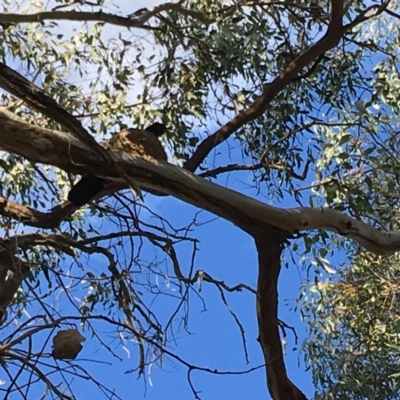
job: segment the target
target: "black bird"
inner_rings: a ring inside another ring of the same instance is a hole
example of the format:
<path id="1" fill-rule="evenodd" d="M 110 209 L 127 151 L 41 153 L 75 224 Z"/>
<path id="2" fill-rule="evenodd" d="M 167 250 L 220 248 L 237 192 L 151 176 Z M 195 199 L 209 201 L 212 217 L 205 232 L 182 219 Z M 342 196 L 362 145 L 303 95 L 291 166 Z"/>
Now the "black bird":
<path id="1" fill-rule="evenodd" d="M 107 184 L 107 180 L 93 175 L 85 176 L 74 185 L 71 189 L 68 195 L 68 200 L 76 206 L 81 207 L 87 203 L 99 193 Z M 166 129 L 166 126 L 160 123 L 156 122 L 151 125 L 145 129 L 153 134 L 158 137 L 165 133 Z"/>
<path id="2" fill-rule="evenodd" d="M 145 130 L 150 132 L 156 136 L 157 137 L 158 137 L 164 134 L 167 128 L 166 127 L 164 124 L 157 122 L 155 123 L 154 123 L 145 129 Z"/>
<path id="3" fill-rule="evenodd" d="M 82 206 L 88 202 L 97 194 L 103 189 L 106 183 L 106 180 L 92 175 L 88 175 L 79 180 L 71 189 L 68 195 L 68 200 L 78 207 Z"/>

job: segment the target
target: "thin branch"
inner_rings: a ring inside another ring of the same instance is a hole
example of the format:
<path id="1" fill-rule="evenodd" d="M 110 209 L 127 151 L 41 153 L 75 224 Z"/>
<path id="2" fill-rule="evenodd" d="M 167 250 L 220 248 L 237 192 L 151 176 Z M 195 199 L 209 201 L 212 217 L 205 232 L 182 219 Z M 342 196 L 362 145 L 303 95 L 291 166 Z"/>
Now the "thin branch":
<path id="1" fill-rule="evenodd" d="M 43 11 L 37 13 L 27 14 L 5 13 L 0 13 L 0 23 L 7 24 L 36 23 L 43 23 L 46 21 L 72 21 L 99 22 L 108 23 L 113 25 L 126 27 L 129 28 L 137 28 L 149 30 L 154 30 L 154 28 L 144 25 L 154 14 L 153 12 L 149 12 L 140 18 L 135 19 L 127 17 L 123 17 L 107 13 L 101 11 L 95 12 L 67 11 Z"/>
<path id="2" fill-rule="evenodd" d="M 217 175 L 224 173 L 236 171 L 254 171 L 263 168 L 263 166 L 260 162 L 259 164 L 252 165 L 254 164 L 231 164 L 224 166 L 218 167 L 214 169 L 206 171 L 206 172 L 198 174 L 198 176 L 200 176 L 204 178 L 209 177 L 213 177 L 213 178 L 217 177 Z"/>
<path id="3" fill-rule="evenodd" d="M 72 400 L 72 397 L 66 395 L 59 390 L 56 385 L 51 382 L 48 378 L 46 374 L 35 365 L 28 360 L 28 358 L 24 358 L 13 352 L 12 353 L 2 354 L 6 361 L 8 358 L 12 359 L 17 360 L 23 364 L 25 368 L 32 371 L 39 378 L 44 382 L 45 382 L 49 389 L 50 389 L 57 395 L 59 399 Z"/>
<path id="4" fill-rule="evenodd" d="M 385 9 L 385 12 L 389 15 L 395 18 L 400 20 L 400 15 L 389 9 Z"/>
<path id="5" fill-rule="evenodd" d="M 380 5 L 373 5 L 368 7 L 364 10 L 350 23 L 345 26 L 346 31 L 347 31 L 360 24 L 361 23 L 366 21 L 383 13 L 383 12 L 387 12 L 387 8 L 390 4 L 390 0 L 387 0 Z"/>

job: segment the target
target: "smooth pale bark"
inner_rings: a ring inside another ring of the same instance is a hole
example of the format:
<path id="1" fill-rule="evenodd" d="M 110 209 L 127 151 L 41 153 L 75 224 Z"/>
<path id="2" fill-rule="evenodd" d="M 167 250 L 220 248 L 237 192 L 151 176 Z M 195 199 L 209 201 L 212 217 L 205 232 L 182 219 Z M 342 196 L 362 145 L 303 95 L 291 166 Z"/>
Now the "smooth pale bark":
<path id="1" fill-rule="evenodd" d="M 130 176 L 139 186 L 159 191 L 173 196 L 193 205 L 211 212 L 228 220 L 247 231 L 256 226 L 262 228 L 275 228 L 286 232 L 288 236 L 299 231 L 318 229 L 336 232 L 355 240 L 366 249 L 377 254 L 392 254 L 400 249 L 400 231 L 383 232 L 337 211 L 325 208 L 314 208 L 302 207 L 286 209 L 271 206 L 232 190 L 206 180 L 182 168 L 165 163 L 150 162 L 123 152 L 111 151 L 112 155 L 124 172 Z M 0 108 L 0 148 L 23 156 L 32 161 L 57 166 L 69 172 L 85 174 L 91 173 L 119 182 L 124 181 L 114 169 L 89 148 L 67 133 L 42 128 L 28 123 L 6 110 Z"/>

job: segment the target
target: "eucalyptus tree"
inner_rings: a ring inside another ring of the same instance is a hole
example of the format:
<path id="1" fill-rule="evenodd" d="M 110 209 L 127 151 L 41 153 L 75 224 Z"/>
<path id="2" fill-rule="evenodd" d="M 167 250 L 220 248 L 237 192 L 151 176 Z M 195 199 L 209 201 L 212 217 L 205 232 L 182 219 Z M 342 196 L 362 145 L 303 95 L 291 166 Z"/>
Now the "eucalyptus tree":
<path id="1" fill-rule="evenodd" d="M 195 398 L 202 398 L 190 376 L 194 370 L 217 374 L 221 371 L 192 364 L 168 347 L 177 331 L 188 323 L 189 294 L 208 284 L 216 287 L 226 305 L 225 293 L 247 291 L 255 297 L 260 342 L 269 393 L 273 399 L 306 399 L 302 389 L 293 383 L 287 373 L 284 356 L 287 325 L 278 315 L 278 285 L 281 266 L 302 262 L 303 287 L 292 289 L 309 331 L 302 351 L 313 374 L 316 398 L 398 398 L 399 355 L 398 268 L 396 253 L 400 248 L 400 234 L 397 223 L 399 197 L 396 191 L 399 182 L 398 91 L 399 5 L 397 1 L 231 1 L 200 0 L 159 3 L 135 10 L 106 1 L 54 1 L 49 3 L 3 0 L 0 22 L 2 28 L 0 78 L 2 97 L 0 142 L 2 187 L 0 200 L 1 248 L 0 298 L 2 330 L 1 365 L 8 378 L 2 389 L 7 398 L 15 393 L 29 399 L 36 387 L 44 389 L 44 396 L 73 399 L 76 388 L 69 378 L 70 374 L 98 387 L 107 399 L 117 395 L 76 361 L 85 333 L 118 358 L 115 346 L 135 342 L 139 358 L 136 370 L 143 376 L 147 366 L 169 358 L 188 368 L 188 383 Z M 229 287 L 225 277 L 214 277 L 213 271 L 196 268 L 198 222 L 196 214 L 186 227 L 177 227 L 153 209 L 151 197 L 139 193 L 149 192 L 176 205 L 181 201 L 225 219 L 254 239 L 259 266 L 257 287 L 244 282 Z M 99 143 L 125 127 L 144 127 L 157 119 L 169 127 L 163 143 L 170 156 L 170 163 L 152 161 L 126 152 L 106 150 Z M 65 200 L 76 175 L 92 174 L 111 182 L 89 206 L 79 209 Z M 247 186 L 231 189 L 226 174 L 246 174 L 259 197 L 242 194 Z M 153 306 L 156 299 L 171 295 L 171 284 L 175 291 L 169 318 L 158 316 Z M 180 250 L 182 244 L 193 250 L 189 267 L 183 267 Z M 234 312 L 230 310 L 246 343 L 245 330 Z"/>

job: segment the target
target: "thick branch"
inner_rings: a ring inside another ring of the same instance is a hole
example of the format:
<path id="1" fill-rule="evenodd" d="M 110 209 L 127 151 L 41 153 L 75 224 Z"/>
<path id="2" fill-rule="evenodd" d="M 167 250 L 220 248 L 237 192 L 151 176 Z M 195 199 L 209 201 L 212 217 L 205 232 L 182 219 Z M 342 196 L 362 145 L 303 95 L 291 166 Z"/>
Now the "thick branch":
<path id="1" fill-rule="evenodd" d="M 260 117 L 267 109 L 271 102 L 279 92 L 295 80 L 299 80 L 299 73 L 307 66 L 337 45 L 345 32 L 349 31 L 356 26 L 386 11 L 389 1 L 385 1 L 381 6 L 374 5 L 365 9 L 351 22 L 343 27 L 342 21 L 343 11 L 343 0 L 331 1 L 331 15 L 329 27 L 324 37 L 319 41 L 300 54 L 295 60 L 288 64 L 282 73 L 274 80 L 270 83 L 265 85 L 262 95 L 257 98 L 249 107 L 241 112 L 229 122 L 203 141 L 198 147 L 192 156 L 186 163 L 184 167 L 190 171 L 194 172 L 213 149 L 223 142 L 227 140 L 230 136 L 244 125 Z M 308 72 L 303 78 L 310 75 Z"/>
<path id="2" fill-rule="evenodd" d="M 41 89 L 32 83 L 24 77 L 0 61 L 0 86 L 12 94 L 24 100 L 29 106 L 38 111 L 52 120 L 57 122 L 66 130 L 89 146 L 94 146 L 95 150 L 100 147 L 93 137 L 84 129 L 80 121 L 59 105 L 54 99 L 49 96 Z"/>
<path id="3" fill-rule="evenodd" d="M 67 201 L 63 202 L 55 207 L 49 212 L 44 212 L 36 210 L 28 206 L 22 205 L 3 197 L 0 197 L 0 215 L 10 218 L 29 226 L 46 229 L 52 229 L 58 227 L 62 221 L 67 219 L 79 208 Z M 112 194 L 120 190 L 128 187 L 129 186 L 121 182 L 116 182 L 109 185 L 95 196 L 93 200 L 99 199 Z"/>
<path id="4" fill-rule="evenodd" d="M 0 196 L 0 215 L 11 218 L 24 224 L 27 225 L 40 228 L 49 229 L 59 226 L 62 220 L 71 215 L 76 208 L 72 203 L 67 203 L 62 206 L 58 207 L 56 211 L 51 213 L 45 213 L 17 203 Z"/>
<path id="5" fill-rule="evenodd" d="M 0 86 L 12 94 L 21 98 L 31 107 L 42 113 L 49 118 L 59 123 L 64 128 L 77 138 L 90 147 L 108 163 L 112 165 L 116 170 L 140 197 L 142 196 L 140 190 L 136 185 L 114 162 L 105 149 L 97 143 L 95 139 L 84 129 L 80 121 L 62 107 L 52 98 L 43 91 L 17 72 L 0 62 Z"/>
<path id="6" fill-rule="evenodd" d="M 109 152 L 122 170 L 137 182 L 140 187 L 150 189 L 169 194 L 197 207 L 207 210 L 230 221 L 244 230 L 249 231 L 255 227 L 271 227 L 280 229 L 290 234 L 303 230 L 321 229 L 335 232 L 355 240 L 368 250 L 378 254 L 392 254 L 400 249 L 400 231 L 384 232 L 360 221 L 334 210 L 322 208 L 310 208 L 304 207 L 285 209 L 274 207 L 208 181 L 176 166 L 161 162 L 150 162 L 123 152 L 111 151 Z M 92 174 L 124 184 L 124 180 L 113 167 L 104 162 L 101 157 L 69 134 L 38 127 L 28 123 L 6 110 L 0 108 L 0 125 L 2 129 L 0 137 L 0 148 L 20 155 L 30 160 L 59 167 L 68 172 L 80 174 Z"/>

